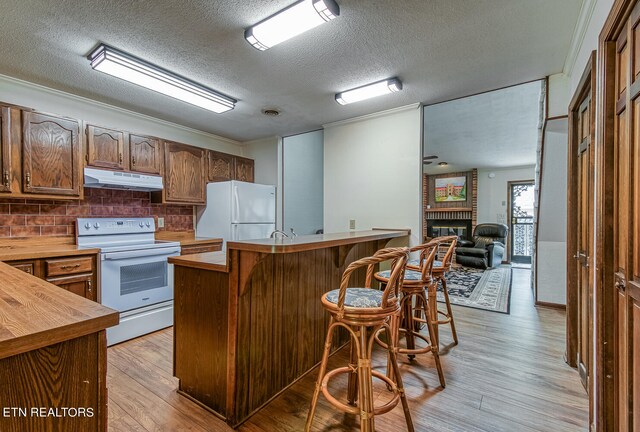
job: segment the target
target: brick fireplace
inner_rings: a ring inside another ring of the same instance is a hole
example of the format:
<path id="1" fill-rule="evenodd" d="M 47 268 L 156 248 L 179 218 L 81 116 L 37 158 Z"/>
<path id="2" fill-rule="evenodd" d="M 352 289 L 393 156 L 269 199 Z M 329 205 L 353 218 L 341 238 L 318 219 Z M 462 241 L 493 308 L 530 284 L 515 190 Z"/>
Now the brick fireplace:
<path id="1" fill-rule="evenodd" d="M 465 239 L 470 239 L 477 222 L 477 168 L 470 171 L 431 175 L 423 174 L 423 236 L 425 240 L 444 235 L 457 235 Z M 435 202 L 435 182 L 436 178 L 459 177 L 466 176 L 467 194 L 465 201 L 443 202 Z"/>

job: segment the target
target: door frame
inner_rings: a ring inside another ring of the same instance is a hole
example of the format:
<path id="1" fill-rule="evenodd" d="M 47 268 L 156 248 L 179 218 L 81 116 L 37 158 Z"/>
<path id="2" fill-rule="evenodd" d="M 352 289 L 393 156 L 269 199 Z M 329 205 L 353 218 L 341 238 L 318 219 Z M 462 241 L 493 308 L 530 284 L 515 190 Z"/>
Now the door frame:
<path id="1" fill-rule="evenodd" d="M 594 326 L 595 334 L 595 364 L 594 369 L 595 393 L 590 400 L 590 405 L 595 404 L 595 429 L 602 432 L 615 430 L 617 417 L 616 413 L 615 364 L 615 321 L 616 302 L 615 291 L 606 287 L 613 287 L 615 282 L 613 263 L 614 251 L 614 182 L 606 180 L 613 178 L 615 174 L 614 133 L 616 106 L 615 81 L 616 63 L 616 41 L 621 32 L 626 28 L 625 24 L 637 0 L 615 0 L 599 37 L 598 46 L 597 107 L 596 127 L 595 186 L 596 190 L 595 211 L 596 230 L 595 241 L 595 261 L 594 292 L 595 318 Z"/>
<path id="2" fill-rule="evenodd" d="M 591 145 L 589 149 L 591 165 L 591 187 L 595 186 L 594 181 L 595 170 L 594 157 L 596 144 L 595 135 L 597 74 L 596 69 L 596 51 L 592 51 L 575 92 L 569 105 L 568 165 L 567 170 L 567 221 L 566 282 L 567 299 L 566 314 L 566 362 L 572 367 L 576 368 L 579 342 L 578 317 L 580 309 L 578 287 L 578 269 L 575 255 L 578 245 L 578 235 L 575 228 L 579 225 L 579 216 L 577 199 L 580 186 L 578 180 L 580 167 L 578 154 L 580 133 L 578 129 L 580 117 L 580 109 L 582 101 L 589 95 L 591 99 L 590 113 L 591 117 L 590 139 Z M 589 360 L 589 378 L 587 391 L 592 396 L 594 387 L 593 370 L 593 359 Z M 588 255 L 588 268 L 593 269 L 593 246 L 591 244 Z M 593 336 L 593 316 L 590 314 L 589 333 Z M 590 424 L 593 420 L 593 404 L 590 402 L 589 416 Z M 593 270 L 589 277 L 589 287 L 593 289 Z M 591 345 L 588 350 L 593 353 L 593 341 L 591 337 Z"/>
<path id="3" fill-rule="evenodd" d="M 511 264 L 512 260 L 512 243 L 513 239 L 512 216 L 512 186 L 519 184 L 531 184 L 535 187 L 535 179 L 529 180 L 516 180 L 507 182 L 507 223 L 509 230 L 506 247 L 507 252 L 506 255 L 506 262 Z M 535 237 L 532 245 L 532 249 L 531 264 L 533 266 L 534 257 L 535 251 Z"/>

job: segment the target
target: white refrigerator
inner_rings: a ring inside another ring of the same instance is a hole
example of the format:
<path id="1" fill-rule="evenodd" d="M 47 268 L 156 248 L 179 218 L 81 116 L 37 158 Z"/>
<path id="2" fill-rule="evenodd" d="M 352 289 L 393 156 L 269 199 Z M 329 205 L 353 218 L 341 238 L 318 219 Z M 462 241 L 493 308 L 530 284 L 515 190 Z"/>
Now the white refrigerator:
<path id="1" fill-rule="evenodd" d="M 206 206 L 198 206 L 197 211 L 196 236 L 201 237 L 223 238 L 223 250 L 225 250 L 227 241 L 251 240 L 268 238 L 275 228 L 276 206 L 276 190 L 275 186 L 235 181 L 208 183 L 207 188 Z"/>

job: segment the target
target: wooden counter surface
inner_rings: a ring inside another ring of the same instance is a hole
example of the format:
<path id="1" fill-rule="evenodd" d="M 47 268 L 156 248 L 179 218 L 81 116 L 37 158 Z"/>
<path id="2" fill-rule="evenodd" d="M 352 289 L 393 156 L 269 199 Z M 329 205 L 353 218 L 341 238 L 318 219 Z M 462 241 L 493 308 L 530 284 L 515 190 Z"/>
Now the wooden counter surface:
<path id="1" fill-rule="evenodd" d="M 409 230 L 390 230 L 374 229 L 372 230 L 299 236 L 292 238 L 272 238 L 268 239 L 227 242 L 227 250 L 231 249 L 264 253 L 288 253 L 308 251 L 312 250 L 379 240 L 389 240 L 393 238 L 405 236 L 409 234 Z"/>
<path id="2" fill-rule="evenodd" d="M 160 240 L 175 241 L 179 241 L 182 246 L 190 246 L 195 245 L 208 244 L 212 242 L 220 242 L 224 241 L 220 238 L 195 237 L 195 231 L 176 232 L 178 231 L 158 231 L 155 235 L 156 239 Z"/>
<path id="3" fill-rule="evenodd" d="M 0 325 L 0 359 L 23 353 L 93 333 L 118 324 L 119 320 L 118 312 L 65 290 L 14 268 L 4 263 L 0 263 Z"/>
<path id="4" fill-rule="evenodd" d="M 169 263 L 180 266 L 199 269 L 223 272 L 227 273 L 228 271 L 226 253 L 221 251 L 216 252 L 211 252 L 188 255 L 177 256 L 168 258 Z"/>
<path id="5" fill-rule="evenodd" d="M 71 237 L 54 237 L 50 238 L 44 237 L 33 237 L 29 238 L 25 238 L 7 239 L 0 241 L 0 261 L 9 261 L 48 258 L 66 256 L 98 254 L 99 248 L 79 248 L 75 243 L 75 238 Z"/>

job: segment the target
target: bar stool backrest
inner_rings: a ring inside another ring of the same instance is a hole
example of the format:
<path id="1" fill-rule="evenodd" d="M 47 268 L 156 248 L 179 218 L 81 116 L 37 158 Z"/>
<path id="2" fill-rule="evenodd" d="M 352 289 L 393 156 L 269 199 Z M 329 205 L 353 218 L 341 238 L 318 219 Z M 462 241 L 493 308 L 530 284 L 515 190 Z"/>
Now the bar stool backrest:
<path id="1" fill-rule="evenodd" d="M 382 296 L 382 308 L 387 306 L 389 299 L 399 300 L 400 287 L 404 276 L 405 268 L 409 253 L 409 248 L 401 247 L 379 249 L 373 256 L 360 259 L 349 264 L 342 276 L 337 306 L 340 310 L 344 310 L 344 303 L 351 274 L 357 269 L 362 267 L 367 266 L 365 288 L 371 288 L 371 286 L 376 265 L 382 262 L 391 260 L 391 266 L 390 277 Z"/>
<path id="2" fill-rule="evenodd" d="M 445 244 L 450 243 L 446 253 L 442 260 L 442 266 L 447 272 L 450 268 L 452 263 L 453 253 L 454 253 L 458 238 L 457 236 L 448 236 L 444 237 L 438 237 L 437 239 L 440 244 Z"/>
<path id="3" fill-rule="evenodd" d="M 426 282 L 427 281 L 431 280 L 433 266 L 438 250 L 439 242 L 434 240 L 430 241 L 430 242 L 411 248 L 409 252 L 420 252 L 419 260 L 418 262 L 420 263 L 418 267 L 420 269 L 422 280 Z"/>

